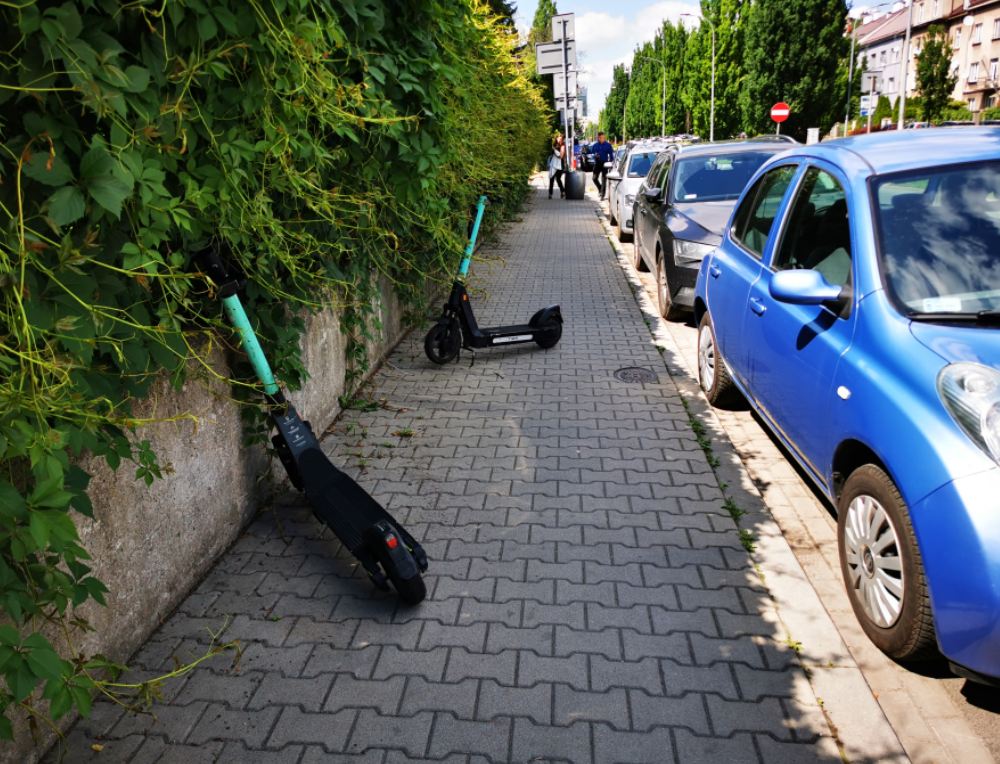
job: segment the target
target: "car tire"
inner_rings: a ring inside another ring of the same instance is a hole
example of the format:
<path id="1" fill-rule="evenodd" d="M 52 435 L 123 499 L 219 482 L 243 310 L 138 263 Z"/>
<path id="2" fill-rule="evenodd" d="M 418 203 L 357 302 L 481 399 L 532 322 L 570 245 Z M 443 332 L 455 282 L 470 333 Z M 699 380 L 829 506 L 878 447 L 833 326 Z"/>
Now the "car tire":
<path id="1" fill-rule="evenodd" d="M 920 552 L 906 506 L 895 484 L 887 473 L 875 464 L 867 464 L 853 471 L 845 482 L 838 501 L 838 547 L 845 586 L 857 619 L 870 640 L 889 657 L 899 661 L 924 660 L 938 656 L 930 600 Z"/>
<path id="2" fill-rule="evenodd" d="M 667 279 L 665 265 L 662 256 L 657 259 L 656 273 L 658 306 L 661 317 L 669 321 L 678 321 L 686 315 L 687 310 L 675 304 L 675 299 L 678 292 L 672 290 Z"/>
<path id="3" fill-rule="evenodd" d="M 710 404 L 717 407 L 731 406 L 739 400 L 739 394 L 718 348 L 716 337 L 710 315 L 706 310 L 700 322 L 698 330 L 698 371 L 699 383 Z"/>
<path id="4" fill-rule="evenodd" d="M 632 241 L 632 234 L 626 231 L 620 219 L 617 222 L 617 237 L 621 243 L 626 243 Z"/>

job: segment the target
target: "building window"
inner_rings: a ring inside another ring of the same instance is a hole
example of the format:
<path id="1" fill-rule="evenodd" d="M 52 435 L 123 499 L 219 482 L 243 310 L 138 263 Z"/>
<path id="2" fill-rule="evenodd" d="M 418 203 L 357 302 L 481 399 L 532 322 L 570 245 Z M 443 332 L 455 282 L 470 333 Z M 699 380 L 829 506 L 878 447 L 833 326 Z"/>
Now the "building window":
<path id="1" fill-rule="evenodd" d="M 976 97 L 970 97 L 967 102 L 969 112 L 973 112 L 977 111 L 976 106 Z"/>
<path id="2" fill-rule="evenodd" d="M 979 77 L 979 62 L 973 62 L 970 66 L 967 81 L 970 83 L 974 83 L 978 81 Z"/>
<path id="3" fill-rule="evenodd" d="M 887 61 L 887 55 L 886 51 L 882 50 L 880 54 L 880 64 L 885 65 Z"/>
<path id="4" fill-rule="evenodd" d="M 1000 18 L 996 18 L 993 23 L 993 32 L 992 37 L 995 41 L 995 39 L 1000 39 Z"/>
<path id="5" fill-rule="evenodd" d="M 916 6 L 915 22 L 920 24 L 923 20 L 924 8 L 924 3 L 921 3 Z"/>
<path id="6" fill-rule="evenodd" d="M 991 94 L 987 99 L 986 104 L 988 108 L 993 108 L 997 106 L 998 96 L 995 94 Z"/>
<path id="7" fill-rule="evenodd" d="M 960 26 L 959 28 L 956 28 L 954 37 L 953 46 L 956 47 L 960 47 L 961 43 L 961 35 L 962 31 Z"/>
<path id="8" fill-rule="evenodd" d="M 889 77 L 886 89 L 886 93 L 892 93 L 896 92 L 895 78 Z"/>
<path id="9" fill-rule="evenodd" d="M 974 25 L 973 27 L 971 40 L 972 44 L 980 44 L 982 37 L 982 30 L 983 24 L 979 23 Z"/>
<path id="10" fill-rule="evenodd" d="M 932 11 L 932 17 L 937 17 L 940 12 L 940 0 L 933 0 Z"/>
<path id="11" fill-rule="evenodd" d="M 998 74 L 1000 74 L 1000 59 L 994 58 L 990 60 L 989 69 L 989 79 L 995 82 L 998 78 Z"/>

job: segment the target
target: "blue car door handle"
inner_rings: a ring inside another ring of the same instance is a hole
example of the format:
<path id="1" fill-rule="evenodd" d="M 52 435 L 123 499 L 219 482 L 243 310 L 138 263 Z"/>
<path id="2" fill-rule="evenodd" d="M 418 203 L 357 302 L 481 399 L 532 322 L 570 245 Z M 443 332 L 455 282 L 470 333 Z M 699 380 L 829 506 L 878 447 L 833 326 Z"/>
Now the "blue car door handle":
<path id="1" fill-rule="evenodd" d="M 753 297 L 749 299 L 750 308 L 756 315 L 761 316 L 766 312 L 766 307 L 762 301 L 757 298 Z"/>
<path id="2" fill-rule="evenodd" d="M 714 264 L 710 264 L 708 269 L 709 273 L 712 278 L 719 278 L 722 272 L 718 266 Z"/>

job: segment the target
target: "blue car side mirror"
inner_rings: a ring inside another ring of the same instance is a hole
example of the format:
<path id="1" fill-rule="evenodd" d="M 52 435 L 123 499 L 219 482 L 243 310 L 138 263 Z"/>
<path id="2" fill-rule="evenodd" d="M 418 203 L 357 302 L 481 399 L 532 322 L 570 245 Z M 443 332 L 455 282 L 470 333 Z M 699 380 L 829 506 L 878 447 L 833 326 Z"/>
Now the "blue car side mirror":
<path id="1" fill-rule="evenodd" d="M 813 270 L 787 270 L 776 272 L 771 279 L 769 289 L 771 297 L 779 301 L 793 304 L 808 305 L 819 305 L 840 299 L 842 295 L 842 287 L 829 284 L 819 271 Z"/>

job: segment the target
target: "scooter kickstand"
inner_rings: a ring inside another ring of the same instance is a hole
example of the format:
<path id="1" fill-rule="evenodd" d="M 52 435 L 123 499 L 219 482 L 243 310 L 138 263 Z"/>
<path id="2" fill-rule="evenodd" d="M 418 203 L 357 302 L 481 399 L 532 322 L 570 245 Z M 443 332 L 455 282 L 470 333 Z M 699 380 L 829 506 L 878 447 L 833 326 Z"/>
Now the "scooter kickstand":
<path id="1" fill-rule="evenodd" d="M 469 369 L 473 367 L 476 359 L 476 354 L 475 349 L 471 348 L 470 349 L 470 353 L 471 357 Z"/>

